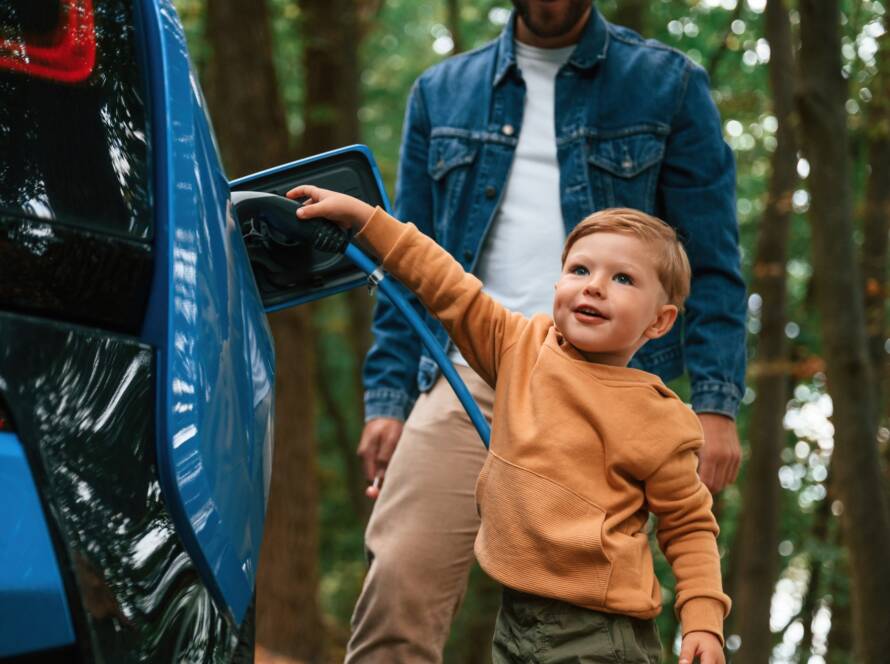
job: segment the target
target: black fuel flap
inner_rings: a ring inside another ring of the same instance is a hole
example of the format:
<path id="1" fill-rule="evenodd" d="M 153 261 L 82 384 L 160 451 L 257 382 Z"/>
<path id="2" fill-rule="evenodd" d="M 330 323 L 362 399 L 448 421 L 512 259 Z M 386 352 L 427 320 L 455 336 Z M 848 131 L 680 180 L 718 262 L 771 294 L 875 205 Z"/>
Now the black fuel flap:
<path id="1" fill-rule="evenodd" d="M 238 220 L 265 309 L 269 312 L 321 298 L 360 285 L 366 281 L 366 275 L 344 256 L 320 251 L 305 243 L 286 243 L 278 241 L 268 233 L 261 214 Z M 285 195 L 287 191 L 300 184 L 310 184 L 351 195 L 369 204 L 389 210 L 389 204 L 376 163 L 369 148 L 363 145 L 353 145 L 276 167 L 231 181 L 231 191 L 256 191 Z"/>

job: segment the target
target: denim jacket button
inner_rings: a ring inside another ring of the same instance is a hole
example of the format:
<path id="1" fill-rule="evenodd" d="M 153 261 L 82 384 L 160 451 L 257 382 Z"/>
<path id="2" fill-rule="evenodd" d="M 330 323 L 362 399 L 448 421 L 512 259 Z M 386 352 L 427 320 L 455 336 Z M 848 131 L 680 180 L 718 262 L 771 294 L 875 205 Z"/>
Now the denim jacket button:
<path id="1" fill-rule="evenodd" d="M 506 124 L 504 125 L 503 125 L 501 130 L 504 135 L 508 136 L 512 136 L 514 133 L 514 127 L 510 124 Z"/>
<path id="2" fill-rule="evenodd" d="M 465 262 L 469 263 L 471 260 L 473 256 L 472 252 L 469 250 L 465 250 L 463 253 L 463 257 L 465 261 Z"/>
<path id="3" fill-rule="evenodd" d="M 497 192 L 496 188 L 491 185 L 485 186 L 484 195 L 489 199 L 493 199 Z"/>

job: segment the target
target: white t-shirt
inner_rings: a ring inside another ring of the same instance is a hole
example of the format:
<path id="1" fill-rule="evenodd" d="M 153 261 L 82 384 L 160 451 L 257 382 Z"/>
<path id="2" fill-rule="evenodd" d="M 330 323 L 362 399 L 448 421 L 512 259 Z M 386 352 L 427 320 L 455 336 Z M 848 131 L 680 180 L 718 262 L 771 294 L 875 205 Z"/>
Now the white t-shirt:
<path id="1" fill-rule="evenodd" d="M 576 46 L 554 49 L 544 49 L 530 46 L 516 41 L 516 60 L 526 85 L 522 125 L 512 166 L 500 206 L 493 221 L 481 253 L 476 272 L 483 284 L 483 290 L 507 308 L 529 317 L 538 313 L 551 313 L 555 285 L 561 274 L 560 258 L 565 237 L 561 205 L 555 131 L 555 103 L 554 94 L 556 73 L 569 58 Z M 449 354 L 452 361 L 466 366 L 466 362 L 455 348 Z"/>

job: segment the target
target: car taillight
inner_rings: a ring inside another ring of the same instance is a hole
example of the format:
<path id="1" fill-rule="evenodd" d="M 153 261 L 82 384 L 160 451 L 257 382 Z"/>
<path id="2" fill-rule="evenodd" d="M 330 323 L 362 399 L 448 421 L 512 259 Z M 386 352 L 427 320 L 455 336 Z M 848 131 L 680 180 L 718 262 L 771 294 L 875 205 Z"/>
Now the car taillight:
<path id="1" fill-rule="evenodd" d="M 60 82 L 75 83 L 85 80 L 94 70 L 96 59 L 96 42 L 93 0 L 15 0 L 5 5 L 0 14 L 0 70 L 11 70 Z"/>

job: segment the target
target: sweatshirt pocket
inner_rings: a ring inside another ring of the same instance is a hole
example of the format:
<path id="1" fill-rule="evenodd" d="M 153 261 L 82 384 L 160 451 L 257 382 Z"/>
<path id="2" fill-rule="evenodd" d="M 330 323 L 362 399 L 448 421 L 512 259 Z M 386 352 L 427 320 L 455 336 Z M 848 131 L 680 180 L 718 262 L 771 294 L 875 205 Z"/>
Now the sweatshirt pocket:
<path id="1" fill-rule="evenodd" d="M 509 462 L 490 453 L 477 482 L 476 499 L 482 520 L 477 549 L 483 568 L 510 587 L 529 592 L 554 597 L 579 605 L 591 607 L 603 606 L 612 566 L 603 548 L 602 535 L 605 513 L 601 508 L 554 481 Z"/>

